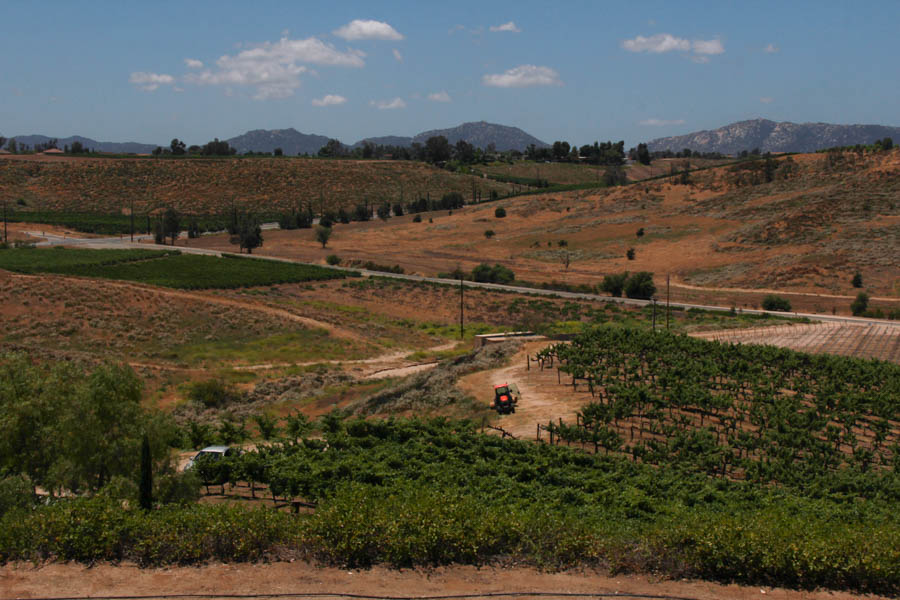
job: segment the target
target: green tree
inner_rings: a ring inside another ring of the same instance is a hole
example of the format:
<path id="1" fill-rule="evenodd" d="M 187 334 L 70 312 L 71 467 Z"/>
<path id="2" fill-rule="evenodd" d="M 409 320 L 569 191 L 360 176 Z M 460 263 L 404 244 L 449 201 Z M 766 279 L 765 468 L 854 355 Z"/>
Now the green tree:
<path id="1" fill-rule="evenodd" d="M 600 289 L 610 294 L 615 297 L 621 297 L 629 274 L 626 270 L 624 273 L 605 275 L 600 285 Z"/>
<path id="2" fill-rule="evenodd" d="M 276 417 L 264 413 L 253 415 L 253 419 L 256 423 L 261 437 L 267 441 L 277 437 L 279 432 L 278 421 Z"/>
<path id="3" fill-rule="evenodd" d="M 247 249 L 248 254 L 252 254 L 252 249 L 263 246 L 263 237 L 261 227 L 255 218 L 248 216 L 243 221 L 239 233 L 240 250 Z"/>
<path id="4" fill-rule="evenodd" d="M 318 225 L 315 231 L 315 240 L 322 244 L 322 248 L 325 248 L 331 236 L 332 232 L 332 228 Z"/>
<path id="5" fill-rule="evenodd" d="M 431 163 L 445 162 L 450 159 L 451 153 L 451 147 L 446 137 L 442 136 L 432 136 L 426 141 L 425 148 L 426 160 Z"/>
<path id="6" fill-rule="evenodd" d="M 476 151 L 473 145 L 461 139 L 456 144 L 454 148 L 454 157 L 460 162 L 464 164 L 470 164 L 475 162 Z"/>
<path id="7" fill-rule="evenodd" d="M 855 300 L 850 304 L 851 311 L 854 316 L 860 316 L 864 314 L 868 308 L 870 297 L 866 292 L 859 292 Z"/>
<path id="8" fill-rule="evenodd" d="M 635 258 L 635 249 L 633 248 L 629 248 L 626 253 L 626 256 L 628 260 L 634 260 Z"/>
<path id="9" fill-rule="evenodd" d="M 854 288 L 861 288 L 863 284 L 863 281 L 861 273 L 857 271 L 852 278 L 851 283 Z"/>
<path id="10" fill-rule="evenodd" d="M 318 156 L 328 158 L 334 158 L 342 156 L 346 153 L 343 145 L 338 139 L 330 139 L 318 152 Z"/>
<path id="11" fill-rule="evenodd" d="M 495 218 L 502 218 L 506 217 L 506 212 L 505 208 L 501 207 L 497 207 L 494 212 L 495 216 Z"/>
<path id="12" fill-rule="evenodd" d="M 647 144 L 643 143 L 640 143 L 637 148 L 637 159 L 640 164 L 647 165 L 651 165 L 651 158 L 649 150 Z"/>
<path id="13" fill-rule="evenodd" d="M 629 298 L 644 299 L 651 299 L 657 290 L 653 282 L 653 272 L 639 271 L 629 276 L 625 283 L 624 288 L 625 295 Z"/>
<path id="14" fill-rule="evenodd" d="M 175 240 L 180 236 L 180 219 L 177 212 L 174 208 L 168 207 L 164 213 L 162 222 L 163 236 L 166 237 L 171 238 L 171 245 L 175 245 Z"/>
<path id="15" fill-rule="evenodd" d="M 762 309 L 769 311 L 774 311 L 789 312 L 792 308 L 790 302 L 785 298 L 772 294 L 765 296 L 762 302 Z"/>
<path id="16" fill-rule="evenodd" d="M 170 150 L 173 155 L 184 155 L 186 152 L 186 143 L 175 138 L 170 143 Z"/>

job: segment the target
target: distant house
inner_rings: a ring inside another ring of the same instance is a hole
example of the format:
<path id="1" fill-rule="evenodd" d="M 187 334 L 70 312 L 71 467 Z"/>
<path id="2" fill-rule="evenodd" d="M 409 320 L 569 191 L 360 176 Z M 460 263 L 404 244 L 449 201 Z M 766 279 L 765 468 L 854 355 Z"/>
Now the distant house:
<path id="1" fill-rule="evenodd" d="M 44 151 L 43 150 L 43 154 L 48 155 L 60 155 L 65 153 L 61 150 L 57 148 L 51 148 Z"/>

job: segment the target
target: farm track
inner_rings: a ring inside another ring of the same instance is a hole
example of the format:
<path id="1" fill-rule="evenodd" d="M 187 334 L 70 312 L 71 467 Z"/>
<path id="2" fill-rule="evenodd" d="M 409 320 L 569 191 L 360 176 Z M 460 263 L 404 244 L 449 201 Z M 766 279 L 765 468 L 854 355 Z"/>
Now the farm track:
<path id="1" fill-rule="evenodd" d="M 846 300 L 852 300 L 856 297 L 852 295 L 844 295 L 780 290 L 760 288 L 761 289 L 749 288 L 717 287 L 706 287 L 689 284 L 682 281 L 678 281 L 673 278 L 670 283 L 673 288 L 678 288 L 696 291 L 707 292 L 752 293 L 775 294 L 779 294 L 787 296 L 797 296 Z M 894 302 L 900 303 L 900 298 L 884 296 L 873 296 L 869 299 L 873 301 Z"/>

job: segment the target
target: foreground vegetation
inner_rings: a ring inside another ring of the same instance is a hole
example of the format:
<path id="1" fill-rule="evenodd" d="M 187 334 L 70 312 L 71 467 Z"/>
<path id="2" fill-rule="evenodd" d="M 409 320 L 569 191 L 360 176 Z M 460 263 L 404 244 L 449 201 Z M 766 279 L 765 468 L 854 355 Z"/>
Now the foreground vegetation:
<path id="1" fill-rule="evenodd" d="M 898 499 L 896 474 L 871 475 L 856 482 L 851 477 L 820 481 L 823 492 L 814 496 L 794 487 L 770 487 L 710 478 L 690 469 L 659 469 L 621 459 L 480 434 L 471 423 L 440 420 L 343 421 L 332 414 L 321 423 L 323 439 L 291 439 L 216 465 L 220 479 L 271 479 L 272 492 L 280 495 L 296 493 L 318 504 L 314 514 L 292 515 L 267 509 L 172 505 L 145 512 L 100 499 L 62 501 L 38 509 L 12 509 L 0 522 L 0 557 L 4 560 L 134 560 L 144 565 L 183 564 L 209 560 L 259 560 L 274 556 L 294 556 L 353 567 L 384 563 L 399 567 L 456 563 L 475 564 L 510 561 L 547 567 L 597 566 L 615 571 L 643 571 L 786 586 L 843 588 L 888 593 L 900 590 L 900 525 L 892 508 Z"/>
<path id="2" fill-rule="evenodd" d="M 201 255 L 181 254 L 176 251 L 66 249 L 58 247 L 50 249 L 12 249 L 0 251 L 0 268 L 23 273 L 50 273 L 131 281 L 166 287 L 186 289 L 234 288 L 343 278 L 354 273 L 307 265 L 226 255 L 221 258 Z"/>

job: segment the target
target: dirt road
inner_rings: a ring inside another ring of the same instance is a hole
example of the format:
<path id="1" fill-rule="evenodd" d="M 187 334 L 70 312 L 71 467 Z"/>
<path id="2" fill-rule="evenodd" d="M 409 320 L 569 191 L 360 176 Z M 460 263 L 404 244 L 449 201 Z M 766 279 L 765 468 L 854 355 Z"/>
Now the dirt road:
<path id="1" fill-rule="evenodd" d="M 675 597 L 687 600 L 744 600 L 763 598 L 782 600 L 849 600 L 860 596 L 843 592 L 813 592 L 719 584 L 697 581 L 664 581 L 646 576 L 611 576 L 590 572 L 548 573 L 526 568 L 480 568 L 464 566 L 426 570 L 396 570 L 379 567 L 361 571 L 319 567 L 298 561 L 266 564 L 214 564 L 197 567 L 182 567 L 159 569 L 142 569 L 128 565 L 100 565 L 91 567 L 75 564 L 52 564 L 36 568 L 30 564 L 16 564 L 0 567 L 0 599 L 64 597 L 77 598 L 104 596 L 142 596 L 148 598 L 159 598 L 167 594 L 195 594 L 194 600 L 220 597 L 226 594 L 263 596 L 281 594 L 339 595 L 348 594 L 418 598 L 437 595 L 523 593 L 522 599 L 541 597 L 547 600 L 580 594 L 590 598 L 609 597 Z"/>

